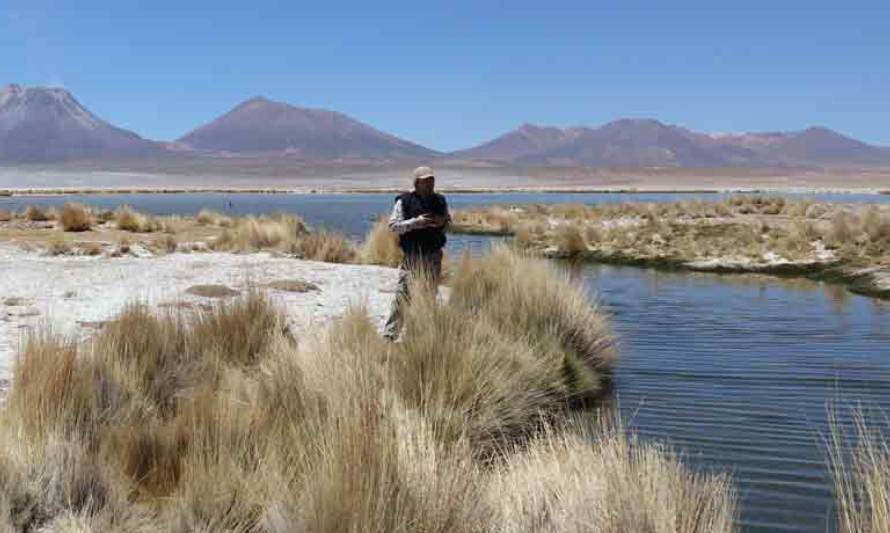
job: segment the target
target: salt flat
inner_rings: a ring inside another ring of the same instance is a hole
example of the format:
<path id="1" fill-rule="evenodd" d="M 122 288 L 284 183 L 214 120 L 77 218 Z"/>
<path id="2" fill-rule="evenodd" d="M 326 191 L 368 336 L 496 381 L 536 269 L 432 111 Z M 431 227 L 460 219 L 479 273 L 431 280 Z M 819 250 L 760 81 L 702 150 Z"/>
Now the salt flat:
<path id="1" fill-rule="evenodd" d="M 374 319 L 382 322 L 388 310 L 397 278 L 396 269 L 375 266 L 334 264 L 300 260 L 263 253 L 247 254 L 213 253 L 177 253 L 155 257 L 52 257 L 25 251 L 10 243 L 0 243 L 0 387 L 5 388 L 8 384 L 17 347 L 24 334 L 36 327 L 51 327 L 54 332 L 83 339 L 104 321 L 111 319 L 128 303 L 139 302 L 154 306 L 189 307 L 211 304 L 219 299 L 196 296 L 185 291 L 194 285 L 222 285 L 242 292 L 276 281 L 297 280 L 313 283 L 320 289 L 297 293 L 263 288 L 286 315 L 291 329 L 297 334 L 308 325 L 323 324 L 341 315 L 352 305 L 364 305 Z"/>

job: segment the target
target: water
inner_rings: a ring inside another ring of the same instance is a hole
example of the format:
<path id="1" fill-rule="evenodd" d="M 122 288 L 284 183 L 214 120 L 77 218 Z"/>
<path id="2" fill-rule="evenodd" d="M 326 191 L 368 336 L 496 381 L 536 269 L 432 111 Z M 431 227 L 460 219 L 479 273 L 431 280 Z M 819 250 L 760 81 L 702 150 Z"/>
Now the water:
<path id="1" fill-rule="evenodd" d="M 188 193 L 166 194 L 139 193 L 135 194 L 108 194 L 25 196 L 0 197 L 0 208 L 18 212 L 29 205 L 52 206 L 60 207 L 65 201 L 76 201 L 100 208 L 113 209 L 125 203 L 138 210 L 164 215 L 194 215 L 203 207 L 234 215 L 243 215 L 279 212 L 292 212 L 300 214 L 312 225 L 338 230 L 354 238 L 362 238 L 374 217 L 391 209 L 395 194 L 279 194 L 233 193 Z M 576 203 L 591 204 L 635 201 L 642 202 L 662 202 L 689 199 L 721 199 L 730 195 L 719 193 L 498 193 L 448 194 L 449 205 L 454 208 L 496 204 L 553 203 Z M 818 201 L 858 202 L 873 202 L 890 203 L 890 195 L 858 194 L 820 194 L 816 195 L 787 195 L 799 198 L 808 198 Z"/>
<path id="2" fill-rule="evenodd" d="M 785 281 L 769 277 L 670 273 L 627 267 L 588 265 L 579 269 L 585 281 L 613 316 L 612 322 L 620 337 L 620 362 L 617 369 L 615 386 L 621 410 L 641 436 L 668 440 L 686 452 L 692 462 L 702 467 L 732 472 L 742 492 L 742 523 L 751 531 L 827 531 L 832 499 L 820 437 L 827 429 L 827 407 L 834 402 L 844 415 L 856 403 L 890 412 L 890 304 L 807 281 Z"/>
<path id="3" fill-rule="evenodd" d="M 612 316 L 612 324 L 620 336 L 620 361 L 616 370 L 616 399 L 632 428 L 646 438 L 666 439 L 684 451 L 689 461 L 701 468 L 732 472 L 742 496 L 742 524 L 750 531 L 825 531 L 830 529 L 832 498 L 820 433 L 826 431 L 828 403 L 836 401 L 842 410 L 857 403 L 890 411 L 890 303 L 854 295 L 839 287 L 807 281 L 755 276 L 723 276 L 693 273 L 668 273 L 629 267 L 586 265 L 573 268 Z M 147 194 L 28 198 L 0 198 L 0 208 L 20 209 L 29 204 L 58 205 L 71 199 L 110 209 L 124 203 L 155 214 L 194 214 L 203 206 L 237 215 L 296 211 L 315 227 L 328 227 L 361 239 L 376 216 L 391 208 L 393 194 L 308 195 L 200 194 Z M 717 194 L 565 194 L 514 193 L 448 195 L 452 208 L 495 203 L 513 204 L 571 202 L 667 201 L 692 198 L 718 198 Z M 450 236 L 449 251 L 455 255 L 468 248 L 476 252 L 491 243 L 490 237 Z M 890 202 L 890 195 L 817 195 L 816 200 Z"/>

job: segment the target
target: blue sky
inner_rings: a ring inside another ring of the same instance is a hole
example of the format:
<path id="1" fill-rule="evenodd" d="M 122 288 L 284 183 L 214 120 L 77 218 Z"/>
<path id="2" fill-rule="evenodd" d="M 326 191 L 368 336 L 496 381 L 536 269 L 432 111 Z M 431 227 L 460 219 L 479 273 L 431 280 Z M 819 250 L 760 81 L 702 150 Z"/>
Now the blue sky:
<path id="1" fill-rule="evenodd" d="M 874 143 L 890 145 L 890 2 L 744 1 L 485 2 L 340 2 L 108 1 L 0 0 L 0 84 L 61 85 L 72 91 L 83 104 L 107 120 L 153 139 L 174 139 L 256 94 L 298 105 L 335 109 L 389 132 L 440 150 L 468 147 L 527 122 L 561 126 L 595 125 L 621 117 L 650 117 L 704 131 L 791 130 L 818 123 Z"/>

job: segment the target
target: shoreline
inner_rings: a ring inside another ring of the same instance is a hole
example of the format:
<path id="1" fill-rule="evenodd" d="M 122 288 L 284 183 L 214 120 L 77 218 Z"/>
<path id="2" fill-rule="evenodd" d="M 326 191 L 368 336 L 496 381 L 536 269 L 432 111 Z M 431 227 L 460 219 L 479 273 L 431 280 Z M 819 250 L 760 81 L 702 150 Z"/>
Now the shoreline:
<path id="1" fill-rule="evenodd" d="M 855 206 L 841 202 L 817 202 L 764 197 L 736 197 L 723 201 L 681 201 L 670 203 L 605 205 L 556 204 L 506 208 L 502 207 L 472 208 L 455 211 L 451 233 L 508 237 L 518 246 L 543 257 L 595 263 L 645 267 L 663 270 L 728 274 L 762 274 L 788 278 L 798 278 L 841 285 L 853 293 L 890 301 L 890 210 L 886 204 L 866 203 Z"/>
<path id="2" fill-rule="evenodd" d="M 835 194 L 890 195 L 890 189 L 865 189 L 822 187 L 807 188 L 793 187 L 766 188 L 762 187 L 694 188 L 648 187 L 460 187 L 451 188 L 440 187 L 439 191 L 444 194 L 501 194 L 524 193 L 551 194 L 757 194 L 770 195 L 793 194 Z M 333 188 L 318 188 L 186 187 L 180 188 L 158 187 L 120 187 L 70 188 L 61 187 L 41 188 L 0 188 L 0 197 L 24 197 L 90 195 L 163 194 L 257 194 L 282 195 L 389 194 L 404 192 L 404 189 L 387 187 Z"/>
<path id="3" fill-rule="evenodd" d="M 723 275 L 738 275 L 755 274 L 790 279 L 804 279 L 841 286 L 851 293 L 877 299 L 890 301 L 890 273 L 873 267 L 854 267 L 839 261 L 824 263 L 787 262 L 770 265 L 745 265 L 728 262 L 699 263 L 677 259 L 636 257 L 631 255 L 619 253 L 610 254 L 592 251 L 573 257 L 544 253 L 544 257 L 556 260 L 575 261 L 652 269 L 669 272 L 702 272 Z"/>
<path id="4" fill-rule="evenodd" d="M 594 250 L 569 255 L 558 251 L 536 250 L 544 257 L 555 260 L 645 268 L 669 272 L 703 272 L 724 275 L 758 274 L 791 279 L 805 279 L 842 286 L 854 294 L 890 301 L 890 272 L 883 271 L 875 267 L 856 267 L 840 261 L 824 262 L 788 262 L 769 265 L 744 264 L 729 262 L 699 262 L 667 257 L 644 257 L 620 252 L 610 253 Z M 455 226 L 449 232 L 458 235 L 474 235 L 492 237 L 514 237 L 513 232 Z"/>

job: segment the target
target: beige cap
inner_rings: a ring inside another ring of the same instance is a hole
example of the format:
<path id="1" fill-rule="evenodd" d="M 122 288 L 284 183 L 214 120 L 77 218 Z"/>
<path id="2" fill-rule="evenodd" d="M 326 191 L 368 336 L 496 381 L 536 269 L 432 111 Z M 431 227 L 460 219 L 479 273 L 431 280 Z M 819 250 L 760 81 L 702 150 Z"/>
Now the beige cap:
<path id="1" fill-rule="evenodd" d="M 432 168 L 428 166 L 421 166 L 414 169 L 413 174 L 415 180 L 433 178 L 434 174 Z"/>

